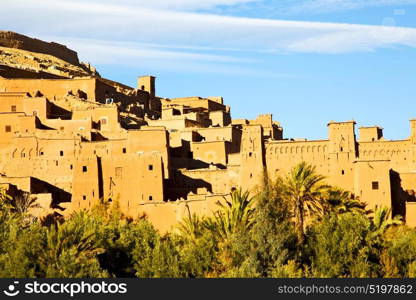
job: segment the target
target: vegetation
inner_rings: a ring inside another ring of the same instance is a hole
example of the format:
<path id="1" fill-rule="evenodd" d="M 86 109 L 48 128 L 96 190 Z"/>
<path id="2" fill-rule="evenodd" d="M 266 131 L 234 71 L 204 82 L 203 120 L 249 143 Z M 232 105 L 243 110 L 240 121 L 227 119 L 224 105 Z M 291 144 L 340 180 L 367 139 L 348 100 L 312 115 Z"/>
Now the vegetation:
<path id="1" fill-rule="evenodd" d="M 405 226 L 399 217 L 391 218 L 391 211 L 379 206 L 372 212 L 366 210 L 366 205 L 350 193 L 324 184 L 325 178 L 316 173 L 315 168 L 302 162 L 292 170 L 286 178 L 280 178 L 274 182 L 266 179 L 260 194 L 251 194 L 240 189 L 233 191 L 231 197 L 218 204 L 218 210 L 210 217 L 202 217 L 192 214 L 188 207 L 188 214 L 175 229 L 162 235 L 144 218 L 133 220 L 126 218 L 121 214 L 116 201 L 111 204 L 104 202 L 99 204 L 90 212 L 81 211 L 64 220 L 49 218 L 38 220 L 29 214 L 35 203 L 28 195 L 23 194 L 13 199 L 0 190 L 0 277 L 220 277 L 416 277 L 416 230 Z"/>

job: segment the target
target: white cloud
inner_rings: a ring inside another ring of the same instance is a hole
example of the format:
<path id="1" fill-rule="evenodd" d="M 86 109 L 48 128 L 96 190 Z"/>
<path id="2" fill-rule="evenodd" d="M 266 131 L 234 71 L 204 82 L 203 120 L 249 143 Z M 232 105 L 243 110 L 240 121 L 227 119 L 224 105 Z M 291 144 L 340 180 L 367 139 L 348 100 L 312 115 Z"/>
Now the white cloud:
<path id="1" fill-rule="evenodd" d="M 187 10 L 210 9 L 214 8 L 218 6 L 231 6 L 253 2 L 262 1 L 260 0 L 151 0 L 153 1 L 145 0 L 119 0 L 118 3 L 123 4 L 134 6 L 137 8 L 149 8 L 164 9 Z M 99 0 L 101 1 L 94 0 L 100 3 L 115 3 L 111 0 Z"/>
<path id="2" fill-rule="evenodd" d="M 189 52 L 189 50 L 200 50 L 200 48 L 194 47 L 170 46 L 154 44 L 149 44 L 126 42 L 117 42 L 101 40 L 70 38 L 65 38 L 49 36 L 41 36 L 40 38 L 46 40 L 52 40 L 67 45 L 78 52 L 81 61 L 93 62 L 96 65 L 114 65 L 132 68 L 149 68 L 153 70 L 171 70 L 198 73 L 219 73 L 236 75 L 249 74 L 252 76 L 264 76 L 280 78 L 293 78 L 292 74 L 261 71 L 254 71 L 250 68 L 250 64 L 259 62 L 257 60 L 247 59 L 224 55 L 220 55 Z M 187 50 L 187 52 L 182 52 L 171 49 Z"/>
<path id="3" fill-rule="evenodd" d="M 78 51 L 81 55 L 96 59 L 99 64 L 109 64 L 120 63 L 120 58 L 125 58 L 126 63 L 129 64 L 129 59 L 152 59 L 184 61 L 202 61 L 226 63 L 251 62 L 250 60 L 237 58 L 231 56 L 195 53 L 191 52 L 183 52 L 167 50 L 160 50 L 168 48 L 167 46 L 126 42 L 114 42 L 102 40 L 62 38 L 57 37 L 53 38 L 44 37 L 47 39 L 52 39 L 61 43 L 69 45 Z"/>
<path id="4" fill-rule="evenodd" d="M 290 21 L 223 16 L 185 11 L 181 9 L 194 9 L 218 5 L 230 5 L 247 2 L 249 0 L 216 0 L 202 1 L 180 0 L 149 1 L 147 5 L 145 1 L 115 0 L 92 1 L 82 0 L 2 0 L 2 9 L 0 13 L 0 28 L 12 30 L 40 37 L 55 36 L 57 41 L 68 41 L 68 45 L 92 58 L 92 63 L 103 62 L 119 62 L 123 57 L 128 61 L 155 63 L 163 62 L 165 66 L 183 64 L 183 62 L 229 64 L 246 64 L 252 61 L 234 58 L 250 52 L 289 53 L 293 52 L 312 53 L 344 53 L 362 51 L 373 51 L 380 48 L 405 46 L 416 47 L 416 29 L 412 28 L 331 23 Z M 310 0 L 315 3 L 356 2 L 360 1 L 322 0 Z M 167 9 L 173 7 L 180 9 Z"/>
<path id="5" fill-rule="evenodd" d="M 412 5 L 416 4 L 416 0 L 284 0 L 282 1 L 280 0 L 280 7 L 283 12 L 292 14 L 305 13 L 327 13 L 331 12 L 340 11 L 360 9 L 368 7 L 385 6 L 391 6 Z"/>

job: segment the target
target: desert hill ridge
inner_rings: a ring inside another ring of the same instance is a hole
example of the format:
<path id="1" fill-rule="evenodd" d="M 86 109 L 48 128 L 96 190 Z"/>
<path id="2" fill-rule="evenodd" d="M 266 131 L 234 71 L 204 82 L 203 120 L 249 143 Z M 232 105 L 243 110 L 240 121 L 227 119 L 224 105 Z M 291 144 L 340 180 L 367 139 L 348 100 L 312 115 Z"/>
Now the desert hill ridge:
<path id="1" fill-rule="evenodd" d="M 100 77 L 94 68 L 88 64 L 79 61 L 77 52 L 63 45 L 53 42 L 47 42 L 9 31 L 0 31 L 0 77 L 11 78 L 45 78 L 50 79 L 67 78 L 84 77 L 91 76 Z"/>

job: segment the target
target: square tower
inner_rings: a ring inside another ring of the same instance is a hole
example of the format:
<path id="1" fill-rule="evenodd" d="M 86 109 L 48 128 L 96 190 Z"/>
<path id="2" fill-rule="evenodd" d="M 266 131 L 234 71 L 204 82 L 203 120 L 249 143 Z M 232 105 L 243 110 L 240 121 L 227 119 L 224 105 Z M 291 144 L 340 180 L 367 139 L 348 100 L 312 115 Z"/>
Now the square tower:
<path id="1" fill-rule="evenodd" d="M 411 138 L 416 141 L 416 119 L 411 119 L 410 122 L 411 134 Z"/>
<path id="2" fill-rule="evenodd" d="M 360 137 L 359 141 L 362 142 L 380 141 L 383 137 L 383 128 L 377 126 L 374 126 L 370 127 L 360 127 L 359 129 Z"/>
<path id="3" fill-rule="evenodd" d="M 356 153 L 356 148 L 355 125 L 356 125 L 355 121 L 337 122 L 332 121 L 328 124 L 329 132 L 329 153 L 352 153 L 355 157 Z"/>
<path id="4" fill-rule="evenodd" d="M 151 96 L 155 96 L 156 94 L 155 85 L 155 81 L 156 77 L 152 76 L 142 76 L 138 78 L 138 89 L 141 90 L 148 92 Z"/>

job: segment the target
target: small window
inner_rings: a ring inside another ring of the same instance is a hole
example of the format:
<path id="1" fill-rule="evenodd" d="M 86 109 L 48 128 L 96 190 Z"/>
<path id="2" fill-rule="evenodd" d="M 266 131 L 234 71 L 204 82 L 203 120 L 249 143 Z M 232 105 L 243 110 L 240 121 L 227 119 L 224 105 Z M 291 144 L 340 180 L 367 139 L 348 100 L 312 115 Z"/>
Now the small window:
<path id="1" fill-rule="evenodd" d="M 64 152 L 62 151 L 60 151 L 60 156 L 64 156 Z"/>
<path id="2" fill-rule="evenodd" d="M 58 161 L 55 161 L 56 165 L 57 167 L 58 165 Z"/>
<path id="3" fill-rule="evenodd" d="M 145 90 L 145 86 L 143 84 L 141 87 L 142 90 Z"/>
<path id="4" fill-rule="evenodd" d="M 25 157 L 25 153 L 23 151 L 21 154 L 22 159 L 23 158 Z"/>
<path id="5" fill-rule="evenodd" d="M 11 132 L 11 126 L 10 125 L 6 125 L 5 128 L 5 132 Z"/>
<path id="6" fill-rule="evenodd" d="M 16 107 L 17 106 L 13 105 L 11 107 L 11 112 L 16 112 Z"/>
<path id="7" fill-rule="evenodd" d="M 249 152 L 249 157 L 252 157 L 252 152 Z"/>
<path id="8" fill-rule="evenodd" d="M 372 189 L 374 190 L 378 190 L 379 188 L 379 182 L 378 181 L 374 181 L 373 183 L 372 181 Z"/>
<path id="9" fill-rule="evenodd" d="M 87 166 L 83 166 L 82 169 L 83 172 L 87 172 Z"/>
<path id="10" fill-rule="evenodd" d="M 101 125 L 106 125 L 107 123 L 107 118 L 101 118 L 100 121 Z"/>
<path id="11" fill-rule="evenodd" d="M 116 167 L 115 170 L 115 177 L 121 179 L 122 179 L 122 171 L 123 171 L 122 167 Z"/>
<path id="12" fill-rule="evenodd" d="M 71 171 L 73 169 L 73 165 L 71 163 L 70 167 Z"/>
<path id="13" fill-rule="evenodd" d="M 343 152 L 343 147 L 341 147 L 340 150 L 340 152 Z"/>
<path id="14" fill-rule="evenodd" d="M 83 196 L 83 200 L 86 200 L 86 196 L 84 194 Z"/>
<path id="15" fill-rule="evenodd" d="M 123 148 L 122 151 L 125 155 L 126 152 L 126 148 Z"/>
<path id="16" fill-rule="evenodd" d="M 342 169 L 341 174 L 344 175 L 345 173 L 344 169 L 343 171 Z"/>
<path id="17" fill-rule="evenodd" d="M 149 201 L 152 201 L 153 199 L 153 197 L 151 196 L 149 196 Z"/>
<path id="18" fill-rule="evenodd" d="M 250 178 L 254 177 L 253 176 L 252 172 L 251 174 L 250 172 Z"/>
<path id="19" fill-rule="evenodd" d="M 148 168 L 149 171 L 152 171 L 153 169 L 153 165 L 149 165 Z"/>
<path id="20" fill-rule="evenodd" d="M 60 128 L 61 131 L 64 131 L 64 127 L 62 125 Z"/>
<path id="21" fill-rule="evenodd" d="M 44 152 L 42 150 L 40 153 L 40 156 L 43 156 L 44 154 Z"/>

